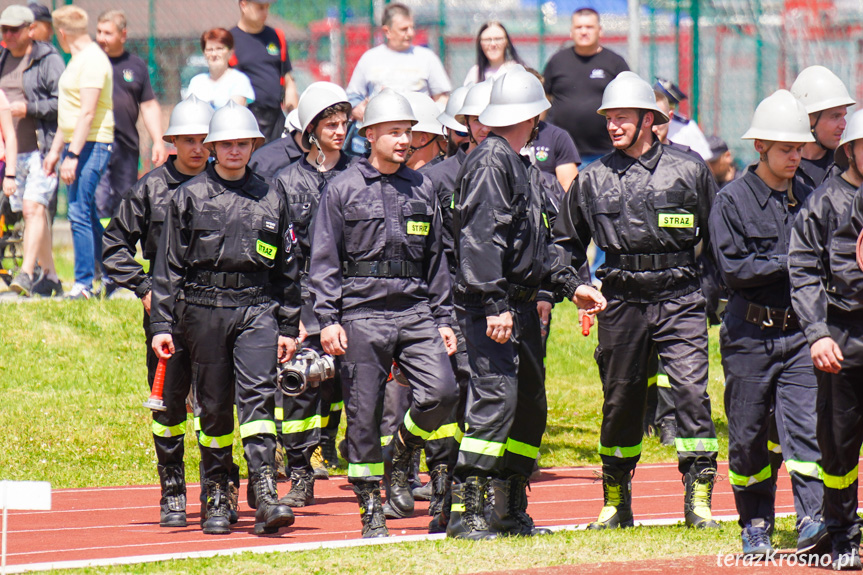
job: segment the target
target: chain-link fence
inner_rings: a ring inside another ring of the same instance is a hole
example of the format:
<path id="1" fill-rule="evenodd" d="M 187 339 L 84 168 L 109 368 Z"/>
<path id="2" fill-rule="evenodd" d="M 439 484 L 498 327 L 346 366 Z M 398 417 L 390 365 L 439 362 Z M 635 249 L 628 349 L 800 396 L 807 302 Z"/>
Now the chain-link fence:
<path id="1" fill-rule="evenodd" d="M 658 75 L 676 82 L 691 98 L 681 106 L 681 113 L 697 118 L 705 133 L 723 136 L 742 159 L 753 158 L 751 146 L 739 141 L 759 100 L 780 87 L 788 87 L 800 70 L 811 64 L 824 64 L 843 79 L 857 98 L 863 97 L 863 1 L 853 0 L 405 0 L 414 11 L 417 28 L 416 43 L 429 46 L 440 55 L 455 86 L 461 84 L 469 68 L 476 62 L 476 33 L 484 22 L 494 20 L 504 23 L 524 63 L 541 71 L 552 54 L 570 44 L 570 16 L 574 9 L 590 5 L 602 14 L 603 45 L 625 57 L 632 68 L 650 81 Z M 128 16 L 129 49 L 148 61 L 156 94 L 168 113 L 193 75 L 207 70 L 198 42 L 201 32 L 213 27 L 233 27 L 240 16 L 236 0 L 75 0 L 93 19 L 105 9 L 122 8 Z M 285 31 L 299 89 L 324 78 L 345 85 L 360 56 L 370 47 L 381 42 L 380 21 L 384 0 L 278 0 L 271 8 L 270 24 Z M 53 8 L 71 0 L 52 0 Z"/>

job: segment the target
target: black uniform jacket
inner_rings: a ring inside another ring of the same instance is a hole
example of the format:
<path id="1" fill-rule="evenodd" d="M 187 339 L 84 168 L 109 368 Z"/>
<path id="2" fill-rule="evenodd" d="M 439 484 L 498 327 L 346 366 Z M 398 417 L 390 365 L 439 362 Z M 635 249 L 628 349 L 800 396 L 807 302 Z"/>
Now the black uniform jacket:
<path id="1" fill-rule="evenodd" d="M 831 336 L 826 324 L 830 310 L 845 312 L 861 309 L 860 303 L 847 298 L 835 285 L 830 264 L 829 250 L 841 218 L 845 216 L 857 189 L 840 176 L 835 176 L 828 179 L 809 195 L 796 218 L 792 231 L 789 255 L 789 268 L 792 287 L 792 303 L 810 345 L 822 338 Z"/>
<path id="2" fill-rule="evenodd" d="M 572 262 L 570 269 L 578 269 L 586 258 L 586 248 L 591 239 L 608 254 L 606 264 L 597 271 L 605 296 L 635 302 L 657 302 L 688 294 L 699 288 L 698 268 L 693 253 L 698 242 L 708 239 L 708 218 L 716 192 L 715 183 L 705 163 L 684 152 L 654 140 L 652 147 L 637 159 L 615 150 L 582 170 L 571 187 L 556 224 L 555 241 L 571 254 Z M 617 268 L 614 264 L 620 254 L 626 254 Z M 622 265 L 624 258 L 633 264 Z"/>
<path id="3" fill-rule="evenodd" d="M 204 172 L 179 187 L 170 201 L 153 273 L 152 333 L 171 333 L 175 300 L 182 293 L 187 302 L 220 307 L 237 307 L 271 299 L 279 304 L 278 321 L 280 334 L 289 337 L 298 336 L 301 302 L 298 265 L 293 255 L 292 228 L 285 199 L 247 168 L 245 177 L 236 181 L 227 181 L 218 176 L 212 164 Z M 221 272 L 253 278 L 259 275 L 266 277 L 255 285 L 239 287 L 219 287 L 212 282 L 199 279 L 201 272 Z"/>
<path id="4" fill-rule="evenodd" d="M 730 183 L 718 193 L 710 219 L 710 230 L 713 249 L 724 282 L 732 297 L 739 296 L 752 303 L 773 308 L 785 308 L 791 306 L 790 283 L 788 269 L 788 255 L 791 232 L 795 217 L 811 191 L 797 178 L 792 179 L 791 184 L 795 202 L 791 203 L 787 193 L 770 189 L 755 173 L 755 166 L 751 165 L 742 177 Z"/>
<path id="5" fill-rule="evenodd" d="M 539 175 L 532 179 L 530 173 L 538 168 L 531 166 L 529 159 L 516 153 L 505 139 L 492 132 L 465 160 L 457 176 L 453 213 L 453 232 L 456 269 L 455 299 L 482 306 L 486 316 L 499 315 L 511 309 L 509 298 L 515 293 L 526 290 L 553 289 L 555 265 L 545 195 L 538 183 Z M 581 282 L 574 278 L 570 287 L 572 294 Z"/>
<path id="6" fill-rule="evenodd" d="M 268 143 L 254 152 L 249 163 L 249 168 L 267 182 L 271 183 L 274 177 L 279 171 L 300 160 L 305 154 L 297 145 L 291 134 Z"/>
<path id="7" fill-rule="evenodd" d="M 137 243 L 141 243 L 143 256 L 150 264 L 150 272 L 155 259 L 169 200 L 177 188 L 192 177 L 181 173 L 174 166 L 173 156 L 163 164 L 146 174 L 125 194 L 103 235 L 103 262 L 109 276 L 119 285 L 134 292 L 139 297 L 144 297 L 151 289 L 151 277 L 135 258 Z"/>
<path id="8" fill-rule="evenodd" d="M 440 203 L 442 214 L 442 238 L 448 266 L 454 281 L 455 275 L 455 256 L 453 250 L 452 221 L 453 197 L 457 182 L 456 178 L 467 155 L 464 147 L 458 147 L 456 154 L 434 165 L 424 173 L 431 180 L 434 192 Z"/>
<path id="9" fill-rule="evenodd" d="M 812 189 L 816 188 L 830 178 L 841 174 L 842 170 L 834 163 L 834 151 L 828 149 L 825 156 L 822 160 L 814 161 L 803 158 L 800 163 L 799 168 L 795 177 L 803 184 Z"/>
<path id="10" fill-rule="evenodd" d="M 333 168 L 326 172 L 319 172 L 305 157 L 278 172 L 271 185 L 285 200 L 288 206 L 295 236 L 294 245 L 294 255 L 298 262 L 301 275 L 302 295 L 304 303 L 301 318 L 308 333 L 315 334 L 319 332 L 316 316 L 314 316 L 307 271 L 310 264 L 313 221 L 319 206 L 321 195 L 326 184 L 349 166 L 353 160 L 345 154 L 341 154 L 339 160 Z"/>
<path id="11" fill-rule="evenodd" d="M 364 157 L 333 179 L 325 188 L 315 221 L 311 253 L 310 279 L 315 301 L 315 312 L 322 328 L 347 319 L 365 317 L 386 312 L 400 312 L 427 301 L 438 326 L 449 326 L 451 321 L 451 281 L 447 271 L 441 236 L 441 211 L 429 179 L 403 165 L 394 174 L 381 174 Z M 384 262 L 412 262 L 422 267 L 420 277 L 348 277 L 343 272 L 343 265 L 361 262 Z"/>
<path id="12" fill-rule="evenodd" d="M 829 259 L 833 288 L 830 293 L 838 296 L 829 298 L 828 316 L 840 315 L 845 308 L 838 307 L 840 295 L 850 314 L 863 310 L 863 273 L 858 264 L 856 252 L 858 239 L 863 229 L 863 195 L 858 188 L 852 199 L 849 207 L 840 218 L 829 247 Z M 859 316 L 854 319 L 859 325 Z"/>

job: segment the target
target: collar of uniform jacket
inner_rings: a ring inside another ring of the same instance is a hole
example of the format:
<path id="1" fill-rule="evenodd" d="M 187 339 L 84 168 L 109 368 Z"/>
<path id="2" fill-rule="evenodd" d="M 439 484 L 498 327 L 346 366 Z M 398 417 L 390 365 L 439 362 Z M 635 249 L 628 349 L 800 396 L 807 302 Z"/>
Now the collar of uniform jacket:
<path id="1" fill-rule="evenodd" d="M 168 160 L 165 162 L 166 174 L 165 180 L 169 187 L 183 183 L 187 180 L 190 179 L 189 176 L 185 176 L 177 170 L 174 163 L 176 159 L 176 156 L 170 156 Z"/>
<path id="2" fill-rule="evenodd" d="M 383 174 L 369 163 L 368 158 L 363 158 L 356 164 L 360 172 L 366 179 L 378 179 L 385 176 L 390 177 L 397 177 L 413 184 L 417 184 L 421 183 L 422 176 L 416 172 L 410 169 L 403 163 L 394 174 Z M 418 177 L 420 181 L 416 181 Z"/>
<path id="3" fill-rule="evenodd" d="M 767 186 L 765 182 L 755 173 L 758 163 L 749 166 L 746 170 L 742 179 L 750 188 L 762 208 L 766 205 L 771 194 L 779 192 Z M 790 185 L 794 185 L 793 179 Z"/>
<path id="4" fill-rule="evenodd" d="M 609 167 L 619 174 L 626 172 L 629 168 L 637 162 L 643 166 L 649 171 L 653 171 L 661 158 L 662 152 L 662 144 L 655 137 L 653 143 L 646 152 L 637 158 L 633 158 L 622 151 L 617 149 L 612 152 L 609 162 Z"/>
<path id="5" fill-rule="evenodd" d="M 215 163 L 209 163 L 206 169 L 210 178 L 221 185 L 218 186 L 208 185 L 208 194 L 211 199 L 223 193 L 228 189 L 241 191 L 247 195 L 256 199 L 260 199 L 265 196 L 268 191 L 268 187 L 259 176 L 257 176 L 247 167 L 243 178 L 236 180 L 226 180 L 219 176 L 215 169 Z M 256 185 L 259 181 L 261 185 Z"/>

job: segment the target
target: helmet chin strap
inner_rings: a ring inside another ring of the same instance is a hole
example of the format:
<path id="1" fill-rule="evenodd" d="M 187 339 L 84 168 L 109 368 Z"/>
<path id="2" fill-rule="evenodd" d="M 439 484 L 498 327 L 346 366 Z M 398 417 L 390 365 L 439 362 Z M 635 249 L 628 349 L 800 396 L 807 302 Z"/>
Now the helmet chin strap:
<path id="1" fill-rule="evenodd" d="M 526 148 L 531 145 L 535 141 L 538 136 L 539 128 L 539 118 L 538 116 L 534 118 L 534 124 L 529 137 L 525 145 Z"/>
<path id="2" fill-rule="evenodd" d="M 315 165 L 316 169 L 320 172 L 325 172 L 325 167 L 326 157 L 322 150 L 322 148 L 313 133 L 310 133 L 308 137 L 310 143 L 316 147 L 318 151 L 317 155 L 315 159 Z"/>
<path id="3" fill-rule="evenodd" d="M 640 108 L 639 113 L 639 117 L 633 138 L 631 142 L 624 150 L 628 150 L 633 147 L 636 143 L 638 141 L 643 124 L 644 116 L 645 118 L 646 111 Z"/>
<path id="4" fill-rule="evenodd" d="M 827 151 L 829 150 L 819 139 L 816 133 L 816 128 L 821 118 L 823 111 L 818 111 L 816 118 L 815 123 L 811 126 L 810 131 L 815 141 L 823 150 Z"/>
<path id="5" fill-rule="evenodd" d="M 426 143 L 421 146 L 417 147 L 410 146 L 409 151 L 411 155 L 417 151 L 418 151 L 427 147 L 438 140 L 439 136 L 435 135 L 433 138 Z"/>

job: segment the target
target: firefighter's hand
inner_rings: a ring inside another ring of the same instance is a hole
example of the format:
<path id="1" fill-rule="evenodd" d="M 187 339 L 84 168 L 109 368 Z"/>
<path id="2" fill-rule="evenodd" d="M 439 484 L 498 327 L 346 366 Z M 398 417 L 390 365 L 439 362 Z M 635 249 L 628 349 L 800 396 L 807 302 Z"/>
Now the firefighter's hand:
<path id="1" fill-rule="evenodd" d="M 810 351 L 812 360 L 815 367 L 822 371 L 835 374 L 839 372 L 841 368 L 841 363 L 844 359 L 843 355 L 840 348 L 832 338 L 828 337 L 823 337 L 815 342 L 811 347 Z"/>
<path id="2" fill-rule="evenodd" d="M 307 338 L 308 334 L 303 322 L 301 321 L 300 320 L 299 329 L 299 335 L 297 339 L 297 344 L 301 344 Z"/>
<path id="3" fill-rule="evenodd" d="M 324 352 L 334 356 L 345 354 L 348 344 L 346 333 L 340 324 L 333 324 L 324 328 L 321 332 L 321 342 Z"/>
<path id="4" fill-rule="evenodd" d="M 447 354 L 451 357 L 457 350 L 457 341 L 456 337 L 452 328 L 447 326 L 443 326 L 438 328 L 439 332 L 442 336 Z"/>
<path id="5" fill-rule="evenodd" d="M 512 314 L 508 311 L 499 315 L 491 316 L 487 316 L 487 336 L 497 343 L 504 344 L 511 338 L 513 323 Z"/>
<path id="6" fill-rule="evenodd" d="M 294 356 L 298 344 L 297 339 L 280 335 L 278 338 L 278 359 L 279 363 L 284 363 L 290 360 Z"/>
<path id="7" fill-rule="evenodd" d="M 142 304 L 147 315 L 150 315 L 151 307 L 151 291 L 148 291 L 141 299 Z"/>
<path id="8" fill-rule="evenodd" d="M 550 315 L 553 305 L 551 302 L 545 301 L 537 301 L 537 311 L 539 316 L 541 327 L 543 331 L 547 331 L 547 327 L 550 319 Z"/>
<path id="9" fill-rule="evenodd" d="M 579 309 L 590 315 L 595 315 L 606 308 L 607 302 L 603 295 L 595 288 L 589 285 L 583 284 L 578 287 L 572 299 Z"/>
<path id="10" fill-rule="evenodd" d="M 171 334 L 158 334 L 153 337 L 152 344 L 152 348 L 156 355 L 160 359 L 164 358 L 166 359 L 171 357 L 175 351 L 175 348 Z"/>

